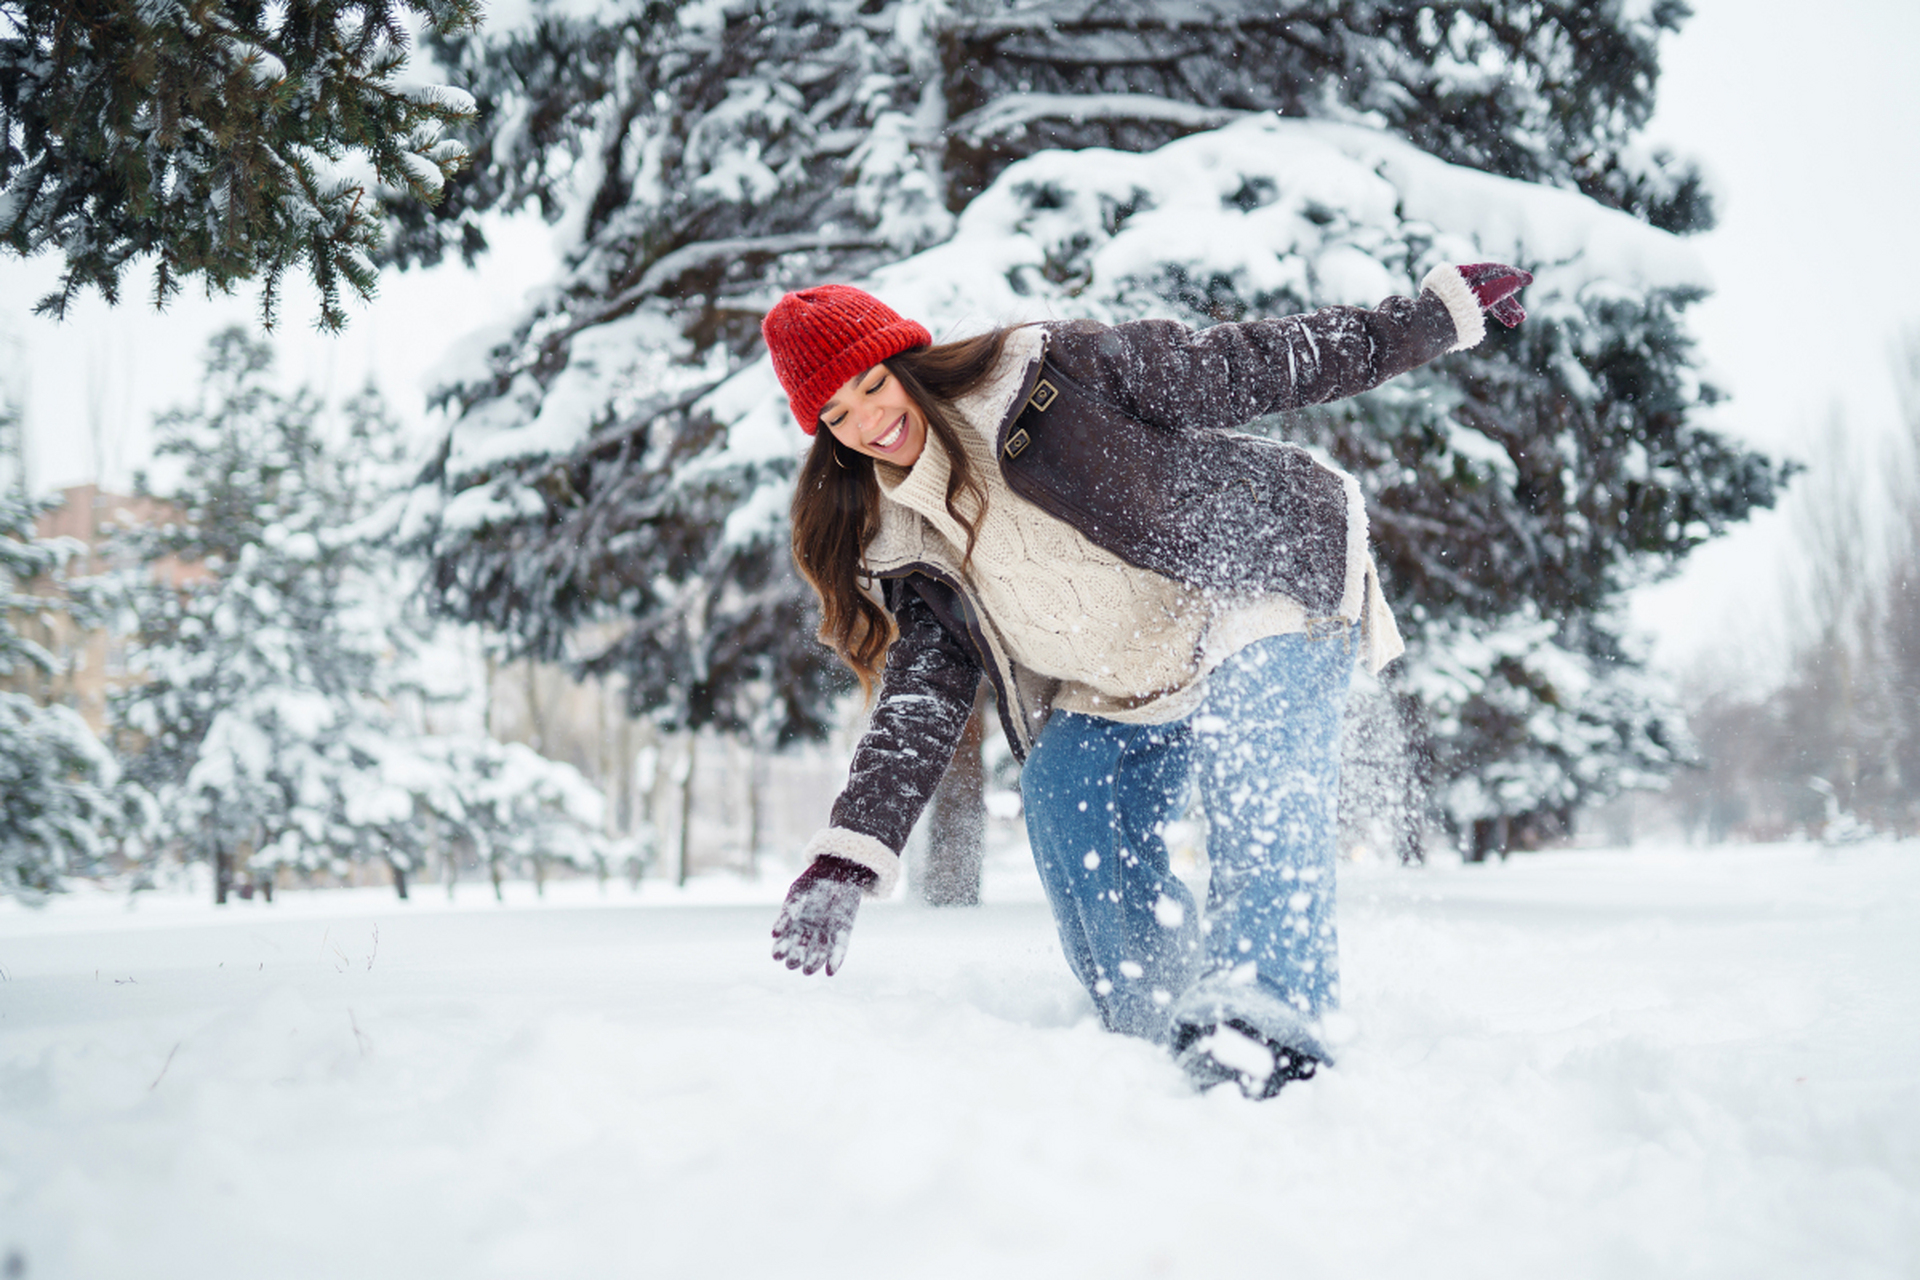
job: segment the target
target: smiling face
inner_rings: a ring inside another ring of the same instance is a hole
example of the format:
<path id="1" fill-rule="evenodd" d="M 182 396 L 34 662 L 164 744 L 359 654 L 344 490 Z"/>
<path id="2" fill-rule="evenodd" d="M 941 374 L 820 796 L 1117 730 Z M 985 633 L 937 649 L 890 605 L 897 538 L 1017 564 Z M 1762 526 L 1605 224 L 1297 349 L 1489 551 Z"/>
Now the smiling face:
<path id="1" fill-rule="evenodd" d="M 838 442 L 848 448 L 901 467 L 912 467 L 925 446 L 927 431 L 925 416 L 887 367 L 881 363 L 848 380 L 831 397 L 821 411 L 821 420 Z"/>

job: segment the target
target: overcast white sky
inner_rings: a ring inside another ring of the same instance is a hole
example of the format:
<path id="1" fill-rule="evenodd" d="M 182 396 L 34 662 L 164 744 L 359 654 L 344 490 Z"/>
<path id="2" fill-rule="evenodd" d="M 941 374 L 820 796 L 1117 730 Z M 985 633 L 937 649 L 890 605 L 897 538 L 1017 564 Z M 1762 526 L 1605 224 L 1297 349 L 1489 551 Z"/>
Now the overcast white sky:
<path id="1" fill-rule="evenodd" d="M 1862 502 L 1875 500 L 1877 475 L 1859 459 L 1836 459 L 1820 447 L 1820 431 L 1838 408 L 1865 437 L 1885 439 L 1898 425 L 1891 359 L 1899 333 L 1920 325 L 1920 73 L 1920 5 L 1910 0 L 1834 0 L 1815 7 L 1792 0 L 1693 0 L 1696 15 L 1665 50 L 1659 109 L 1648 135 L 1698 157 L 1716 181 L 1721 219 L 1715 231 L 1692 241 L 1715 275 L 1716 293 L 1691 314 L 1710 373 L 1733 396 L 1713 421 L 1741 439 L 1818 467 L 1834 465 L 1860 470 Z M 1784 566 L 1793 556 L 1791 498 L 1782 510 L 1697 553 L 1682 577 L 1644 594 L 1636 615 L 1659 634 L 1659 656 L 1678 669 L 1711 654 L 1723 665 L 1765 676 L 1801 620 L 1779 588 Z"/>
<path id="2" fill-rule="evenodd" d="M 1920 74 L 1920 5 L 1910 0 L 1832 0 L 1816 8 L 1798 0 L 1694 0 L 1696 15 L 1665 49 L 1661 107 L 1648 136 L 1702 160 L 1715 182 L 1721 225 L 1693 242 L 1715 276 L 1717 292 L 1692 317 L 1711 376 L 1734 395 L 1716 422 L 1745 441 L 1809 460 L 1811 434 L 1839 406 L 1870 433 L 1889 433 L 1897 417 L 1889 361 L 1897 333 L 1920 322 Z M 159 317 L 135 297 L 112 310 L 90 296 L 64 326 L 30 315 L 31 301 L 51 284 L 54 263 L 0 261 L 0 370 L 11 366 L 30 421 L 34 486 L 43 490 L 94 479 L 121 486 L 147 450 L 147 426 L 156 410 L 191 399 L 204 338 L 219 325 L 253 318 L 253 299 L 182 299 Z M 499 250 L 478 274 L 457 267 L 390 277 L 378 302 L 357 312 L 343 337 L 311 334 L 311 307 L 292 298 L 281 325 L 284 377 L 345 390 L 372 373 L 403 412 L 421 405 L 421 375 L 476 319 L 495 315 L 551 269 L 544 228 L 504 228 Z M 1712 651 L 1758 667 L 1777 658 L 1785 626 L 1778 584 L 1790 520 L 1775 516 L 1700 553 L 1683 578 L 1645 594 L 1635 614 L 1659 639 L 1658 656 L 1677 669 Z"/>
<path id="3" fill-rule="evenodd" d="M 31 433 L 29 467 L 36 491 L 95 481 L 121 488 L 148 456 L 150 422 L 157 412 L 195 399 L 207 337 L 220 328 L 234 323 L 258 327 L 257 295 L 248 291 L 211 300 L 191 287 L 159 314 L 145 301 L 132 271 L 118 307 L 108 307 L 95 293 L 84 296 L 64 324 L 32 315 L 32 306 L 57 279 L 58 260 L 45 256 L 28 262 L 0 257 L 0 377 L 11 376 L 13 396 L 25 404 Z M 454 263 L 427 271 L 385 274 L 372 305 L 348 301 L 349 325 L 339 335 L 325 336 L 313 328 L 318 309 L 304 279 L 289 278 L 275 330 L 281 380 L 348 394 L 371 376 L 408 420 L 422 420 L 425 410 L 423 377 L 448 347 L 553 274 L 549 231 L 534 218 L 499 224 L 495 252 L 474 272 Z"/>

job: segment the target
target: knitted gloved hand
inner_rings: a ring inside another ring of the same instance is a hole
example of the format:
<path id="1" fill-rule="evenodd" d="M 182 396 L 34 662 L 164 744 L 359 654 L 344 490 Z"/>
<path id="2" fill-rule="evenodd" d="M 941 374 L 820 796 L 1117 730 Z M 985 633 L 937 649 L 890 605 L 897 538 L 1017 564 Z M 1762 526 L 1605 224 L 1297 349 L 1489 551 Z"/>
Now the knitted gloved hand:
<path id="1" fill-rule="evenodd" d="M 1527 315 L 1517 296 L 1519 290 L 1534 281 L 1531 273 L 1500 263 L 1481 263 L 1459 266 L 1458 269 L 1484 310 L 1508 328 L 1516 327 Z"/>
<path id="2" fill-rule="evenodd" d="M 810 975 L 824 967 L 829 977 L 837 972 L 844 958 L 862 893 L 879 881 L 873 870 L 842 858 L 824 854 L 816 858 L 793 883 L 773 927 L 773 958 Z"/>

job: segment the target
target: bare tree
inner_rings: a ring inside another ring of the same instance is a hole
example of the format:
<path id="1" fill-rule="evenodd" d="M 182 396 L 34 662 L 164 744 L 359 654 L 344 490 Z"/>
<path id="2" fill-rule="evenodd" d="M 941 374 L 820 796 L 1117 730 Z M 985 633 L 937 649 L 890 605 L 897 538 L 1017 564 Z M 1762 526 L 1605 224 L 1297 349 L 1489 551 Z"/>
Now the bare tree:
<path id="1" fill-rule="evenodd" d="M 1861 438 L 1861 425 L 1836 411 L 1812 442 L 1813 463 L 1799 489 L 1793 524 L 1797 578 L 1788 603 L 1797 624 L 1791 668 L 1779 687 L 1760 695 L 1716 692 L 1695 699 L 1691 723 L 1703 747 L 1705 770 L 1677 784 L 1675 798 L 1691 831 L 1703 828 L 1709 838 L 1773 838 L 1801 829 L 1836 840 L 1871 829 L 1903 835 L 1920 831 L 1920 330 L 1913 330 L 1898 349 L 1893 371 L 1903 404 L 1899 430 L 1875 448 Z"/>

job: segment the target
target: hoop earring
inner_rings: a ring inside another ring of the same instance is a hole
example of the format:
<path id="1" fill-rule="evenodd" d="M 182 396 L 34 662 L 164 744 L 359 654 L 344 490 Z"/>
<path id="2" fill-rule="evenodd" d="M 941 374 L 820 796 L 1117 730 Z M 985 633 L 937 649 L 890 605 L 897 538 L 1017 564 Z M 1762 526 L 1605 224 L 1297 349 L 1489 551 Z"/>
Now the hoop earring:
<path id="1" fill-rule="evenodd" d="M 831 453 L 836 466 L 843 470 L 847 469 L 840 455 L 840 446 L 836 443 L 831 448 Z"/>

